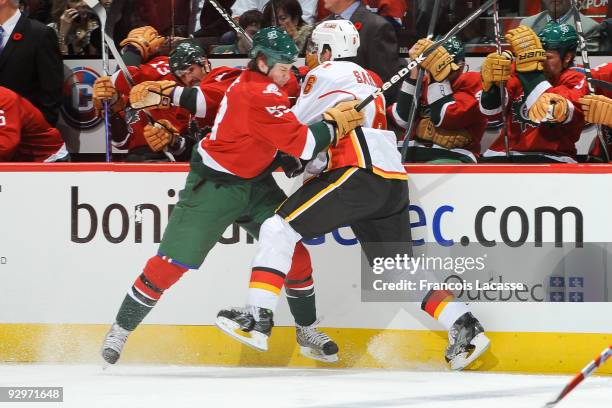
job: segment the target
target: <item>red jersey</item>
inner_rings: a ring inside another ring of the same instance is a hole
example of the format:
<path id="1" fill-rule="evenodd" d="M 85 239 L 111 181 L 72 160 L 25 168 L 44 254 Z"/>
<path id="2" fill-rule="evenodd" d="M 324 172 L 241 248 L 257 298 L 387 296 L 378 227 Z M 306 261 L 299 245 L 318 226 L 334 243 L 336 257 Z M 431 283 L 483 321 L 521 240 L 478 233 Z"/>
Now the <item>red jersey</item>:
<path id="1" fill-rule="evenodd" d="M 58 130 L 50 125 L 45 119 L 41 112 L 26 99 L 6 88 L 0 86 L 0 161 L 27 162 L 38 162 L 51 161 L 51 156 L 58 154 L 64 143 Z"/>
<path id="2" fill-rule="evenodd" d="M 212 69 L 201 81 L 197 89 L 198 91 L 195 116 L 198 120 L 200 127 L 213 125 L 221 102 L 229 86 L 239 77 L 243 70 L 238 68 L 232 68 L 223 66 Z M 174 105 L 178 106 L 184 87 L 177 87 L 174 92 L 173 99 Z"/>
<path id="3" fill-rule="evenodd" d="M 605 63 L 598 66 L 591 71 L 592 75 L 594 79 L 598 79 L 603 81 L 612 82 L 612 63 Z M 595 86 L 595 93 L 603 95 L 609 98 L 612 98 L 612 90 L 610 90 Z"/>
<path id="4" fill-rule="evenodd" d="M 169 60 L 167 56 L 159 56 L 139 66 L 129 66 L 128 70 L 136 84 L 146 81 L 176 80 L 169 67 Z M 144 127 L 149 123 L 143 112 L 138 112 L 136 117 L 126 119 L 131 130 L 125 139 L 121 141 L 114 140 L 114 145 L 120 148 L 131 150 L 138 147 L 147 145 L 143 135 Z M 153 109 L 149 111 L 154 120 L 158 120 L 165 119 L 171 122 L 180 132 L 188 127 L 190 119 L 190 113 L 185 109 L 178 107 L 172 107 L 168 109 Z M 127 100 L 131 87 L 121 71 L 117 71 L 112 77 L 113 84 L 119 93 Z"/>
<path id="5" fill-rule="evenodd" d="M 266 76 L 246 69 L 227 90 L 222 102 L 211 133 L 199 143 L 198 150 L 204 165 L 219 172 L 235 175 L 242 178 L 253 178 L 259 175 L 272 164 L 278 150 L 297 157 L 310 159 L 314 152 L 316 141 L 310 129 L 298 121 L 289 108 L 290 104 L 287 94 L 283 91 Z"/>
<path id="6" fill-rule="evenodd" d="M 482 85 L 480 73 L 474 72 L 464 72 L 455 79 L 450 85 L 453 99 L 442 106 L 440 114 L 441 119 L 440 123 L 434 123 L 435 126 L 446 130 L 465 130 L 471 134 L 472 141 L 469 145 L 462 148 L 468 150 L 478 157 L 480 155 L 481 145 L 481 141 L 488 122 L 486 117 L 484 117 L 480 111 L 478 96 L 482 91 Z M 425 76 L 423 84 L 421 101 L 421 105 L 425 106 L 429 106 L 428 95 L 428 78 Z M 396 123 L 404 128 L 407 124 L 398 116 L 395 104 L 391 107 L 391 112 Z"/>
<path id="7" fill-rule="evenodd" d="M 587 93 L 586 77 L 581 73 L 569 69 L 562 72 L 556 84 L 551 84 L 545 81 L 540 83 L 530 95 L 525 96 L 521 83 L 517 76 L 512 76 L 506 85 L 508 96 L 509 110 L 506 127 L 509 133 L 508 137 L 509 149 L 518 152 L 537 152 L 574 157 L 576 153 L 575 144 L 580 137 L 584 124 L 584 115 L 577 100 Z M 528 100 L 536 99 L 535 92 L 542 93 L 546 92 L 558 94 L 566 98 L 570 102 L 568 119 L 562 124 L 534 123 L 529 120 L 527 104 Z M 504 151 L 504 136 L 500 135 L 489 149 L 500 152 Z"/>

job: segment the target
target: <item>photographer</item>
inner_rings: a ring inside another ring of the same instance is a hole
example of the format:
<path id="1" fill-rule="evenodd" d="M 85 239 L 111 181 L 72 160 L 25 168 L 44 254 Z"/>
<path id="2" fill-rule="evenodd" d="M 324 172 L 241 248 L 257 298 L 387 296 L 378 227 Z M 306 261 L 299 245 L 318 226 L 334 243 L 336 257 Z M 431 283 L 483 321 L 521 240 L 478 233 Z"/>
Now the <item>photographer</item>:
<path id="1" fill-rule="evenodd" d="M 48 25 L 58 33 L 59 47 L 62 55 L 100 55 L 100 50 L 101 34 L 99 21 L 92 9 L 88 7 L 83 0 L 54 0 L 53 5 L 52 14 L 53 22 Z"/>

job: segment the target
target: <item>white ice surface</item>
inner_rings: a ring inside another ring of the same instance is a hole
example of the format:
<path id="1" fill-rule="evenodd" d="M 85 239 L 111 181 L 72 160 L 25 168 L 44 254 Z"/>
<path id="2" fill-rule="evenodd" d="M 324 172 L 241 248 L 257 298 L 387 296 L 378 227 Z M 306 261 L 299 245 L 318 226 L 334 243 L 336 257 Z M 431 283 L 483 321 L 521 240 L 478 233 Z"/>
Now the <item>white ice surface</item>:
<path id="1" fill-rule="evenodd" d="M 0 403 L 0 408 L 14 407 L 19 408 L 34 407 L 38 408 L 69 407 L 139 408 L 276 407 L 349 408 L 404 407 L 469 408 L 485 407 L 502 408 L 540 407 L 560 391 L 571 377 L 459 372 L 421 372 L 374 370 L 205 367 L 198 366 L 122 365 L 112 366 L 103 371 L 100 366 L 82 365 L 0 364 L 0 386 L 64 386 L 64 403 Z M 612 406 L 612 377 L 590 377 L 558 404 L 559 408 L 591 408 Z"/>

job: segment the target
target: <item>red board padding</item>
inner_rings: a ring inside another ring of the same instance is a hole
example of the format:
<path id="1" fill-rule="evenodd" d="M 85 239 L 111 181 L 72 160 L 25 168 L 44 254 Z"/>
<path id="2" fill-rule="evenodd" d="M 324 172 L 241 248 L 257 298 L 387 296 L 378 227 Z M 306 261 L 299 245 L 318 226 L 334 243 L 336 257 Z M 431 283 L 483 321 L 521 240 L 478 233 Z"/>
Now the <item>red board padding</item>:
<path id="1" fill-rule="evenodd" d="M 530 174 L 534 173 L 541 174 L 553 173 L 558 174 L 612 174 L 612 164 L 519 164 L 450 164 L 446 165 L 432 164 L 405 164 L 408 174 L 444 174 L 448 173 L 455 174 L 461 173 L 470 174 L 492 174 L 503 173 Z M 0 163 L 0 172 L 186 172 L 190 169 L 188 163 L 175 163 L 151 164 L 137 163 L 133 164 L 123 163 Z"/>

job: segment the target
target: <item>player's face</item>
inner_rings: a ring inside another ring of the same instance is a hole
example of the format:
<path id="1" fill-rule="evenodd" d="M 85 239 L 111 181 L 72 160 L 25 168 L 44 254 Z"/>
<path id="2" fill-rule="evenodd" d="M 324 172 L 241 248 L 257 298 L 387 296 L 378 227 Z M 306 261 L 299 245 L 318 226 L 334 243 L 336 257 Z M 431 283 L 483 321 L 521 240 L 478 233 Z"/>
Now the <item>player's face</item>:
<path id="1" fill-rule="evenodd" d="M 323 63 L 331 60 L 331 53 L 330 49 L 325 48 L 327 49 L 322 50 L 324 51 L 319 55 L 319 59 L 320 63 Z"/>
<path id="2" fill-rule="evenodd" d="M 554 79 L 558 77 L 563 69 L 563 61 L 561 60 L 559 52 L 555 50 L 546 51 L 546 60 L 543 62 L 544 74 L 547 79 Z"/>
<path id="3" fill-rule="evenodd" d="M 276 63 L 273 67 L 268 73 L 268 75 L 272 80 L 275 84 L 281 87 L 285 85 L 289 81 L 290 77 L 290 71 L 292 64 L 286 64 Z"/>
<path id="4" fill-rule="evenodd" d="M 184 85 L 188 87 L 193 87 L 198 85 L 205 76 L 207 72 L 203 67 L 197 64 L 193 64 L 183 72 L 179 77 L 179 78 Z"/>

